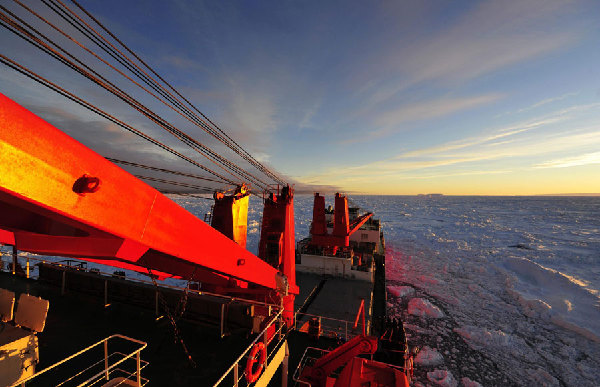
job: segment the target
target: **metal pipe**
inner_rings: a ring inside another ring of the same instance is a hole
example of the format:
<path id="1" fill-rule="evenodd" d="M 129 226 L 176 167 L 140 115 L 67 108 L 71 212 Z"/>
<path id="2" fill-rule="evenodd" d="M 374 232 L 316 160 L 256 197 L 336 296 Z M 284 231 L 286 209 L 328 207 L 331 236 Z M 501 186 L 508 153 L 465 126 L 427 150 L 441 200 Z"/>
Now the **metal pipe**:
<path id="1" fill-rule="evenodd" d="M 223 338 L 224 336 L 224 330 L 225 308 L 225 304 L 221 304 L 220 324 L 220 337 Z"/>
<path id="2" fill-rule="evenodd" d="M 239 373 L 239 364 L 237 363 L 235 363 L 233 370 L 234 383 L 233 384 L 234 387 L 238 387 Z"/>
<path id="3" fill-rule="evenodd" d="M 104 348 L 105 362 L 104 360 L 105 366 L 105 377 L 107 381 L 109 380 L 108 361 L 108 340 L 105 340 L 104 343 Z"/>

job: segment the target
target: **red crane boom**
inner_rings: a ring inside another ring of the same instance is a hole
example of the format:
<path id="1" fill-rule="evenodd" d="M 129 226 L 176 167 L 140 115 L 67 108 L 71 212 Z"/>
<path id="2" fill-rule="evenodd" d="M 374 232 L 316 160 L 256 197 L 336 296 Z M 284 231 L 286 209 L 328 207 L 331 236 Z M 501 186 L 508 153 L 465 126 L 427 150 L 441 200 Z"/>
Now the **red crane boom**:
<path id="1" fill-rule="evenodd" d="M 74 257 L 107 264 L 116 267 L 144 271 L 150 269 L 187 279 L 212 279 L 214 284 L 219 278 L 232 277 L 268 289 L 278 289 L 281 275 L 280 270 L 254 255 L 231 239 L 202 221 L 159 192 L 6 97 L 0 93 L 0 243 L 15 245 L 20 250 L 41 254 Z M 294 279 L 290 275 L 290 292 L 298 294 Z M 288 274 L 294 271 L 292 259 L 284 269 Z"/>

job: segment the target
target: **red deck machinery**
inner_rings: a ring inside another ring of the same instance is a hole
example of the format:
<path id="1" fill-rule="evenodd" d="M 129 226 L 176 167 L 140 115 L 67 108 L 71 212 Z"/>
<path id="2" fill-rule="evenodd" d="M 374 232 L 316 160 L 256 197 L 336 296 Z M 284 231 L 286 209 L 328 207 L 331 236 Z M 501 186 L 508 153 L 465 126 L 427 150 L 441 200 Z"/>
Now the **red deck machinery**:
<path id="1" fill-rule="evenodd" d="M 334 218 L 332 234 L 328 234 L 327 223 L 325 212 L 325 198 L 316 192 L 314 198 L 313 217 L 313 221 L 311 225 L 311 245 L 332 249 L 332 253 L 334 256 L 339 248 L 349 247 L 349 237 L 374 215 L 370 212 L 358 217 L 351 222 L 349 218 L 348 201 L 347 197 L 336 192 L 335 196 Z"/>
<path id="2" fill-rule="evenodd" d="M 299 381 L 312 387 L 360 387 L 364 386 L 379 387 L 409 387 L 408 375 L 412 372 L 412 357 L 409 369 L 406 362 L 404 368 L 392 366 L 388 364 L 367 359 L 359 356 L 364 355 L 373 355 L 377 350 L 379 341 L 377 337 L 366 335 L 364 299 L 355 320 L 354 328 L 358 326 L 359 316 L 363 316 L 362 323 L 363 333 L 353 338 L 331 351 L 320 351 L 325 353 L 313 361 L 306 363 L 300 372 Z M 338 375 L 334 375 L 335 371 L 341 369 Z M 310 348 L 304 353 L 307 355 Z"/>
<path id="3" fill-rule="evenodd" d="M 287 187 L 266 201 L 261 243 L 267 250 L 260 258 L 245 250 L 247 194 L 242 186 L 230 197 L 216 195 L 213 223 L 217 230 L 202 221 L 153 188 L 115 165 L 6 97 L 0 93 L 0 243 L 12 245 L 21 250 L 39 254 L 72 257 L 98 262 L 116 267 L 200 281 L 226 292 L 244 292 L 257 299 L 279 300 L 286 307 L 286 323 L 292 325 L 294 296 L 298 291 L 295 281 L 293 210 L 293 192 Z M 270 240 L 279 238 L 278 256 L 274 258 Z"/>

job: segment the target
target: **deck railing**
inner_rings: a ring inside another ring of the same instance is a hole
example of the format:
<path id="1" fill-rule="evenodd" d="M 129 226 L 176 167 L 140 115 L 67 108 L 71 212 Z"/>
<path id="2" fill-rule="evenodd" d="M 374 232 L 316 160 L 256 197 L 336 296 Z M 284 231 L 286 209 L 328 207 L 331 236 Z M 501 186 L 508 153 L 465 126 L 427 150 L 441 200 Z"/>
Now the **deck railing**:
<path id="1" fill-rule="evenodd" d="M 75 359 L 90 356 L 89 352 L 98 347 L 103 346 L 103 350 L 104 356 L 100 359 L 73 373 L 61 382 L 57 383 L 52 382 L 52 385 L 58 386 L 75 385 L 82 387 L 108 383 L 109 380 L 115 380 L 114 386 L 121 384 L 131 385 L 131 381 L 138 387 L 144 386 L 148 383 L 148 379 L 141 377 L 141 370 L 147 366 L 148 362 L 141 360 L 141 352 L 147 345 L 147 343 L 125 336 L 119 334 L 115 334 L 97 342 L 78 352 L 38 372 L 31 376 L 17 382 L 10 387 L 20 386 L 25 387 L 27 382 L 34 381 L 44 383 L 39 380 L 44 374 L 50 376 L 50 371 L 59 372 L 58 367 L 70 362 Z M 111 347 L 116 346 L 115 341 L 119 341 L 134 345 L 134 349 L 126 352 L 114 351 L 109 353 L 109 340 L 111 343 Z M 126 367 L 125 362 L 129 360 L 135 361 L 135 371 L 129 369 L 133 366 Z"/>
<path id="2" fill-rule="evenodd" d="M 104 272 L 96 268 L 87 269 L 85 261 L 74 259 L 61 259 L 61 257 L 54 257 L 58 260 L 47 259 L 49 257 L 33 256 L 28 253 L 16 255 L 17 265 L 14 265 L 15 256 L 10 253 L 0 251 L 0 256 L 11 258 L 7 263 L 12 274 L 25 276 L 25 278 L 38 279 L 39 275 L 34 275 L 32 267 L 37 263 L 42 263 L 65 269 L 76 270 L 107 277 L 115 278 L 115 273 Z M 234 302 L 238 301 L 250 304 L 278 309 L 279 305 L 238 297 L 233 297 L 192 288 L 179 286 L 157 281 L 157 285 L 161 288 L 184 292 L 185 290 L 190 294 L 202 295 L 225 299 L 229 302 Z M 126 280 L 151 286 L 155 286 L 153 280 L 133 277 L 127 277 Z M 63 293 L 66 289 L 65 276 L 63 276 L 63 282 L 61 286 Z M 24 260 L 25 268 L 21 274 L 18 268 Z M 105 305 L 109 304 L 107 297 L 108 289 L 105 289 Z M 3 259 L 0 267 L 0 271 L 4 270 L 6 264 Z"/>
<path id="3" fill-rule="evenodd" d="M 296 329 L 299 329 L 312 318 L 316 318 L 320 320 L 321 331 L 321 335 L 327 337 L 340 339 L 344 341 L 347 341 L 358 335 L 362 334 L 362 326 L 359 326 L 354 330 L 354 322 L 345 320 L 305 313 L 295 312 L 295 319 Z M 371 321 L 366 321 L 366 333 L 369 334 L 371 330 Z"/>
<path id="4" fill-rule="evenodd" d="M 241 385 L 249 386 L 255 383 L 250 383 L 245 380 L 244 372 L 240 372 L 240 364 L 246 360 L 249 353 L 257 342 L 258 343 L 261 339 L 267 349 L 267 354 L 265 362 L 263 365 L 263 372 L 265 372 L 267 366 L 276 356 L 282 349 L 282 346 L 287 346 L 285 335 L 282 333 L 285 326 L 281 317 L 284 310 L 280 310 L 274 315 L 266 326 L 240 355 L 213 386 L 214 387 L 220 386 L 231 374 L 233 383 L 232 386 L 237 387 Z M 275 323 L 280 323 L 270 341 L 267 333 Z M 284 360 L 285 368 L 282 380 L 287 380 L 287 360 Z M 283 351 L 288 351 L 284 347 Z"/>

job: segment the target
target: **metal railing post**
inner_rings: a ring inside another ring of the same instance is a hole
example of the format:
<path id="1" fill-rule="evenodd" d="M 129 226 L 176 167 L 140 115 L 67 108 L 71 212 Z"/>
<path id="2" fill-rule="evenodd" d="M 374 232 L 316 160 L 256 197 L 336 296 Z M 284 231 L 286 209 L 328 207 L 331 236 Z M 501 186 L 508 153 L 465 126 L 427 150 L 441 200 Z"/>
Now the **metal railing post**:
<path id="1" fill-rule="evenodd" d="M 105 377 L 107 381 L 109 380 L 108 361 L 108 339 L 105 339 L 104 344 L 104 353 L 105 357 L 104 361 L 105 365 Z"/>
<path id="2" fill-rule="evenodd" d="M 137 383 L 138 387 L 140 387 L 142 386 L 141 381 L 141 351 L 138 351 L 136 356 L 137 374 Z"/>
<path id="3" fill-rule="evenodd" d="M 233 372 L 234 381 L 233 385 L 234 387 L 238 387 L 239 373 L 239 363 L 237 363 L 234 365 Z"/>
<path id="4" fill-rule="evenodd" d="M 27 257 L 26 260 L 26 278 L 30 279 L 30 264 L 29 257 Z"/>
<path id="5" fill-rule="evenodd" d="M 286 340 L 286 342 L 284 342 L 285 350 L 285 354 L 282 365 L 282 387 L 287 387 L 288 383 L 289 362 L 289 349 L 288 345 Z"/>
<path id="6" fill-rule="evenodd" d="M 264 344 L 265 348 L 265 350 L 268 354 L 268 337 L 267 332 L 264 332 L 263 335 Z M 266 370 L 268 362 L 268 356 L 265 356 L 265 360 L 263 364 L 263 370 Z"/>

